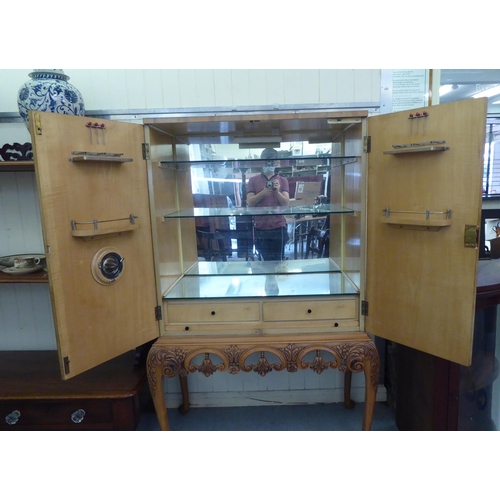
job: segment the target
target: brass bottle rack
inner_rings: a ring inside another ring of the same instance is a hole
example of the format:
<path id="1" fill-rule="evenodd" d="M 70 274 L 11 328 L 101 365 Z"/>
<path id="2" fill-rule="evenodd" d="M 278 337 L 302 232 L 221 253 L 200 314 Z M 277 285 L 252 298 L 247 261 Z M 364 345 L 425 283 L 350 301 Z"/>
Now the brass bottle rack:
<path id="1" fill-rule="evenodd" d="M 451 148 L 449 146 L 445 146 L 446 142 L 445 140 L 433 140 L 435 141 L 430 141 L 418 143 L 404 144 L 396 144 L 391 146 L 395 149 L 389 151 L 385 151 L 382 153 L 386 154 L 395 155 L 407 153 L 435 152 L 447 151 Z"/>
<path id="2" fill-rule="evenodd" d="M 71 153 L 75 156 L 69 158 L 68 161 L 73 162 L 93 162 L 98 161 L 122 163 L 128 162 L 132 162 L 134 160 L 131 158 L 124 158 L 122 153 L 91 152 L 83 151 L 74 151 Z"/>
<path id="3" fill-rule="evenodd" d="M 423 230 L 438 231 L 444 227 L 449 227 L 451 224 L 451 209 L 444 211 L 433 211 L 429 210 L 421 211 L 414 211 L 392 210 L 387 206 L 383 211 L 386 215 L 381 218 L 382 223 L 393 225 L 401 228 Z M 409 217 L 406 215 L 425 215 L 425 219 L 418 217 Z M 431 218 L 432 215 L 445 215 L 445 218 Z M 406 214 L 403 216 L 391 217 L 391 214 Z"/>
<path id="4" fill-rule="evenodd" d="M 79 222 L 75 220 L 71 220 L 72 236 L 84 239 L 85 240 L 92 240 L 113 235 L 118 236 L 125 232 L 133 231 L 139 229 L 140 225 L 136 223 L 137 216 L 130 214 L 128 217 L 105 220 L 100 220 L 94 219 L 93 221 L 85 222 Z M 118 222 L 128 220 L 131 224 L 127 226 L 120 225 L 120 226 L 112 225 L 114 226 L 99 227 L 99 224 Z M 77 225 L 92 225 L 93 229 L 78 229 Z"/>

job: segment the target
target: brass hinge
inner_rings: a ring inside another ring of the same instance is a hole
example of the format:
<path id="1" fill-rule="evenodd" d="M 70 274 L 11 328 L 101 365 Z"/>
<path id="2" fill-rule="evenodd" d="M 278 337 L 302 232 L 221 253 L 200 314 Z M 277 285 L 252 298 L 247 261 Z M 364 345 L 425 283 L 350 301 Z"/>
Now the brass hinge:
<path id="1" fill-rule="evenodd" d="M 362 301 L 361 304 L 361 314 L 364 316 L 368 316 L 368 312 L 369 304 L 367 301 Z"/>
<path id="2" fill-rule="evenodd" d="M 156 306 L 155 309 L 155 317 L 156 321 L 158 321 L 162 320 L 162 310 L 161 306 Z"/>
<path id="3" fill-rule="evenodd" d="M 35 113 L 34 117 L 35 121 L 35 131 L 36 135 L 42 135 L 42 129 L 41 125 L 40 116 L 38 113 Z"/>
<path id="4" fill-rule="evenodd" d="M 475 225 L 466 225 L 464 233 L 464 246 L 467 248 L 478 248 L 479 238 L 479 227 Z"/>
<path id="5" fill-rule="evenodd" d="M 150 145 L 147 143 L 143 143 L 142 145 L 142 149 L 143 159 L 145 160 L 149 160 L 150 158 Z"/>
<path id="6" fill-rule="evenodd" d="M 364 140 L 363 138 L 364 144 L 364 152 L 366 153 L 370 153 L 371 151 L 371 136 L 364 136 Z"/>
<path id="7" fill-rule="evenodd" d="M 70 372 L 70 370 L 69 363 L 70 365 L 69 357 L 65 357 L 63 358 L 64 366 L 64 371 L 67 376 Z"/>

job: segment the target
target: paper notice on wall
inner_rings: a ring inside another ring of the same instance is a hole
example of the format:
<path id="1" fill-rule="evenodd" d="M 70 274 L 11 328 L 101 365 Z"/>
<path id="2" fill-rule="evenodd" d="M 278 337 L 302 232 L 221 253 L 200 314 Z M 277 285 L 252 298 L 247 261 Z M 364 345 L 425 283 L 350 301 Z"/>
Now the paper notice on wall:
<path id="1" fill-rule="evenodd" d="M 429 71 L 424 69 L 394 69 L 392 83 L 392 111 L 394 112 L 426 106 L 428 105 Z"/>

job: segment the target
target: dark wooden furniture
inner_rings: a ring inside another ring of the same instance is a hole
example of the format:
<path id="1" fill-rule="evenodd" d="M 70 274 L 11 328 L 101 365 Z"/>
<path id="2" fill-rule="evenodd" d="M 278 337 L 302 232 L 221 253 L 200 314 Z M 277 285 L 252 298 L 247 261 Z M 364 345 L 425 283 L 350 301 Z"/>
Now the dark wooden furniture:
<path id="1" fill-rule="evenodd" d="M 394 346 L 396 410 L 396 424 L 400 430 L 494 430 L 495 426 L 491 418 L 492 384 L 498 376 L 498 362 L 495 356 L 495 349 L 497 314 L 497 307 L 500 302 L 500 260 L 480 260 L 478 268 L 478 274 L 472 362 L 470 368 L 398 344 Z"/>
<path id="2" fill-rule="evenodd" d="M 148 396 L 145 367 L 135 367 L 135 351 L 131 351 L 68 381 L 61 380 L 57 351 L 1 351 L 0 356 L 0 430 L 135 430 L 139 421 L 140 398 Z"/>

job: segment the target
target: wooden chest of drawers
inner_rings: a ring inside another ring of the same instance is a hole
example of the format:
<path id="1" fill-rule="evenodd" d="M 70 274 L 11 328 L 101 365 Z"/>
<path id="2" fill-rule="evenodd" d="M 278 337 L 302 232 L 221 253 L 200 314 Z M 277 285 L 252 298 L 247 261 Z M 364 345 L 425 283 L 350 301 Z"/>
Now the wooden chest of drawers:
<path id="1" fill-rule="evenodd" d="M 67 381 L 61 380 L 57 355 L 56 351 L 2 351 L 0 355 L 0 430 L 135 430 L 139 420 L 140 399 L 147 390 L 145 367 L 135 367 L 135 351 L 129 352 Z"/>

